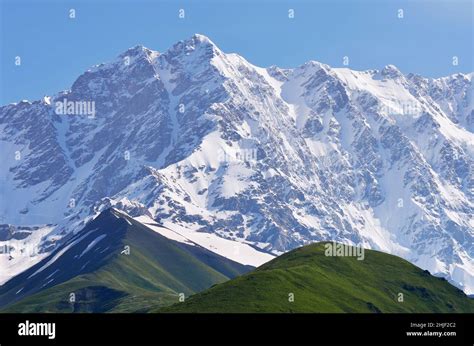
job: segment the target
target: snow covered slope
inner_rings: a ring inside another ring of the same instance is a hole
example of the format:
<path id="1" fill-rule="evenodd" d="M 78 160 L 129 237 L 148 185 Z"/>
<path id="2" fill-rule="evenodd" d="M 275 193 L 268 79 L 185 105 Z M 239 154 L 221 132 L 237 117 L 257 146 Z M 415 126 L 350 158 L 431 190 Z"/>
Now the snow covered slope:
<path id="1" fill-rule="evenodd" d="M 212 252 L 242 264 L 257 267 L 274 258 L 272 254 L 263 252 L 243 242 L 223 238 L 211 233 L 191 231 L 179 226 L 166 222 L 165 225 L 159 225 L 154 220 L 147 216 L 138 216 L 135 220 L 165 237 L 178 242 L 190 245 L 202 247 Z"/>
<path id="2" fill-rule="evenodd" d="M 256 67 L 238 55 L 224 53 L 205 36 L 195 35 L 160 54 L 139 45 L 130 49 L 111 62 L 93 67 L 78 78 L 70 89 L 38 101 L 6 105 L 0 108 L 0 149 L 5 158 L 0 174 L 2 195 L 9 199 L 0 206 L 3 223 L 15 225 L 52 224 L 57 225 L 41 242 L 40 252 L 46 252 L 66 234 L 80 230 L 86 221 L 111 205 L 147 223 L 153 220 L 164 226 L 159 232 L 216 248 L 215 252 L 230 255 L 222 238 L 278 254 L 314 241 L 329 240 L 356 244 L 398 255 L 435 274 L 444 276 L 467 293 L 474 294 L 474 113 L 472 74 L 459 74 L 439 79 L 430 79 L 411 74 L 405 76 L 392 64 L 380 70 L 358 71 L 335 68 L 313 61 L 293 69 Z M 56 114 L 55 104 L 67 101 L 95 101 L 95 116 Z"/>
<path id="3" fill-rule="evenodd" d="M 118 311 L 133 312 L 178 301 L 178 294 L 183 293 L 187 295 L 201 291 L 213 285 L 230 279 L 247 272 L 253 268 L 232 261 L 196 245 L 183 244 L 163 237 L 116 209 L 110 208 L 102 212 L 84 227 L 80 233 L 69 237 L 58 249 L 38 263 L 0 286 L 0 310 L 9 305 L 9 312 L 105 312 L 122 306 Z M 70 301 L 70 295 L 73 291 L 76 301 Z"/>

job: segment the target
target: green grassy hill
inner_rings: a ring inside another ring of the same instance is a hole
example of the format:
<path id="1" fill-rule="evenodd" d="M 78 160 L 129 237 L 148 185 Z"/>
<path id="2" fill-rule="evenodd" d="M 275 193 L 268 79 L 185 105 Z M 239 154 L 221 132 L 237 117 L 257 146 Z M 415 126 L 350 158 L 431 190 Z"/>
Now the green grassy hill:
<path id="1" fill-rule="evenodd" d="M 130 218 L 109 210 L 101 214 L 86 227 L 80 234 L 87 234 L 85 238 L 70 241 L 74 244 L 48 267 L 33 275 L 40 268 L 46 264 L 54 254 L 0 288 L 0 302 L 7 302 L 2 312 L 145 312 L 151 309 L 177 302 L 181 292 L 186 296 L 204 290 L 214 284 L 226 281 L 251 269 L 201 248 L 172 241 L 160 235 Z M 36 289 L 49 280 L 56 277 L 58 282 L 37 292 L 33 291 L 15 303 L 16 292 Z M 104 235 L 104 241 L 98 242 L 91 250 L 87 250 L 90 243 Z M 130 255 L 120 254 L 125 246 L 130 246 Z M 70 293 L 75 293 L 75 302 L 70 302 Z M 67 273 L 68 277 L 59 277 L 61 272 Z"/>
<path id="2" fill-rule="evenodd" d="M 398 257 L 375 251 L 365 250 L 365 260 L 358 260 L 354 257 L 325 257 L 325 243 L 316 243 L 289 252 L 265 264 L 251 272 L 226 282 L 214 286 L 207 290 L 192 296 L 184 302 L 152 311 L 165 312 L 235 312 L 239 313 L 254 312 L 301 312 L 305 313 L 318 312 L 382 312 L 386 313 L 401 312 L 474 312 L 474 301 L 443 279 L 435 277 L 404 260 Z M 399 293 L 403 293 L 403 302 L 398 301 Z M 295 301 L 290 302 L 292 293 Z"/>

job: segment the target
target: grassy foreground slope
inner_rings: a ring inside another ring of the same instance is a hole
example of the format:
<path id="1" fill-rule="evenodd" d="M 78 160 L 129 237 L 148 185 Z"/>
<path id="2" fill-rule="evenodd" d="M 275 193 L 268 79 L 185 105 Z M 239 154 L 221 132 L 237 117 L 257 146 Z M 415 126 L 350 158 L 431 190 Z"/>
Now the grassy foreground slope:
<path id="1" fill-rule="evenodd" d="M 184 302 L 156 310 L 163 312 L 236 312 L 240 313 L 253 312 L 380 312 L 388 313 L 401 312 L 474 312 L 474 300 L 469 298 L 460 290 L 456 288 L 443 279 L 435 277 L 399 257 L 365 249 L 365 260 L 358 260 L 354 257 L 333 257 L 325 256 L 325 243 L 316 243 L 289 252 L 265 264 L 251 272 L 226 282 L 214 286 L 207 290 L 192 296 Z M 399 302 L 400 292 L 403 296 L 403 302 Z"/>
<path id="2" fill-rule="evenodd" d="M 18 277 L 0 288 L 0 302 L 7 302 L 2 312 L 145 312 L 153 308 L 178 302 L 180 293 L 187 296 L 234 277 L 252 269 L 217 255 L 201 247 L 188 245 L 169 240 L 130 218 L 111 210 L 107 210 L 90 223 L 80 234 L 82 238 L 78 238 L 60 257 L 44 269 L 37 271 L 50 261 L 50 256 Z M 17 301 L 9 304 L 17 296 L 15 292 L 31 290 L 32 293 Z M 57 280 L 43 289 L 37 289 L 52 279 Z M 129 246 L 130 254 L 121 253 L 125 246 Z M 71 292 L 75 299 L 71 302 Z"/>

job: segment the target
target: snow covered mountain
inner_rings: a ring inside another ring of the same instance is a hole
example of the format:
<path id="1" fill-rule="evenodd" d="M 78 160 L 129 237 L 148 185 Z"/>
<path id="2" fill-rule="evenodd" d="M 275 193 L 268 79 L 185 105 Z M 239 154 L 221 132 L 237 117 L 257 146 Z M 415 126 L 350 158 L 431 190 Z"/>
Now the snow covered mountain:
<path id="1" fill-rule="evenodd" d="M 71 237 L 46 258 L 41 261 L 0 287 L 0 308 L 2 312 L 10 311 L 19 312 L 145 312 L 153 306 L 159 307 L 179 301 L 179 293 L 190 295 L 250 271 L 252 267 L 243 265 L 216 254 L 195 243 L 170 240 L 119 211 L 111 208 L 101 213 L 77 234 Z M 69 293 L 74 293 L 72 302 Z"/>
<path id="2" fill-rule="evenodd" d="M 0 107 L 0 146 L 3 162 L 0 172 L 1 218 L 0 243 L 10 254 L 0 256 L 1 280 L 6 280 L 36 263 L 98 213 L 113 206 L 147 224 L 152 219 L 167 230 L 165 236 L 189 238 L 193 235 L 211 234 L 216 244 L 205 243 L 223 255 L 220 239 L 277 254 L 314 241 L 329 240 L 361 245 L 400 256 L 433 273 L 445 277 L 469 294 L 474 293 L 474 112 L 472 73 L 432 79 L 410 74 L 404 75 L 392 64 L 380 70 L 356 71 L 344 68 L 335 68 L 313 61 L 293 69 L 263 68 L 252 65 L 239 55 L 224 53 L 205 36 L 195 35 L 161 53 L 139 46 L 129 49 L 112 62 L 95 66 L 80 76 L 70 89 L 34 102 L 25 101 Z M 27 235 L 16 234 L 25 225 L 32 229 Z"/>

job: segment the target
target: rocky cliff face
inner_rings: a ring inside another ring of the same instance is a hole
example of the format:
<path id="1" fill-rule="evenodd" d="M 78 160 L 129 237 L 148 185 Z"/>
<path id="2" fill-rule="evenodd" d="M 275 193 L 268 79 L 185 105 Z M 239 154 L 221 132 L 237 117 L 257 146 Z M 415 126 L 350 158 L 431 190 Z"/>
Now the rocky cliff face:
<path id="1" fill-rule="evenodd" d="M 293 69 L 256 67 L 238 55 L 224 53 L 205 36 L 196 35 L 188 40 L 178 42 L 166 52 L 159 53 L 140 46 L 129 49 L 112 62 L 95 66 L 79 77 L 70 89 L 39 101 L 6 105 L 0 108 L 0 147 L 6 159 L 0 173 L 2 185 L 1 223 L 14 225 L 55 224 L 43 237 L 25 237 L 24 244 L 34 238 L 40 252 L 50 251 L 51 245 L 83 226 L 84 222 L 105 208 L 115 206 L 135 216 L 147 215 L 170 227 L 182 227 L 252 244 L 265 250 L 280 253 L 314 241 L 329 240 L 358 244 L 401 256 L 433 273 L 445 276 L 468 293 L 474 293 L 474 112 L 472 74 L 460 74 L 438 79 L 403 74 L 390 64 L 381 70 L 359 71 L 331 67 L 312 61 Z M 71 112 L 58 112 L 60 104 L 71 105 Z M 13 253 L 12 263 L 21 255 Z"/>

